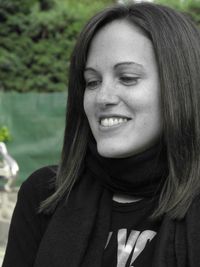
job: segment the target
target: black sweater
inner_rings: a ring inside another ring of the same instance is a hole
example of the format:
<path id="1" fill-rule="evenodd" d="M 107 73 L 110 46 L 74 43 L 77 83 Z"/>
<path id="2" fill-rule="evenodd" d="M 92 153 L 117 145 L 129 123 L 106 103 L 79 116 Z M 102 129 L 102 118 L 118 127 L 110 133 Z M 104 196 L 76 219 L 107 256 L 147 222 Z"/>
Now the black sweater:
<path id="1" fill-rule="evenodd" d="M 8 242 L 4 262 L 2 267 L 30 267 L 34 265 L 35 260 L 39 245 L 51 218 L 51 215 L 45 215 L 42 213 L 38 213 L 38 210 L 40 203 L 54 192 L 54 187 L 56 167 L 52 166 L 53 167 L 45 167 L 34 172 L 22 185 L 19 191 L 17 203 L 13 215 L 11 223 Z M 131 204 L 133 211 L 127 213 L 126 208 L 130 209 L 130 205 L 122 204 L 123 208 L 123 211 L 126 211 L 126 216 L 124 219 L 124 213 L 118 212 L 117 214 L 115 208 L 113 211 L 113 215 L 115 219 L 113 223 L 119 227 L 123 228 L 127 227 L 129 228 L 134 225 L 143 229 L 159 227 L 149 223 L 144 227 L 144 215 L 149 213 L 151 206 L 145 201 L 141 201 L 145 203 L 135 203 Z M 111 246 L 104 256 L 104 266 L 115 266 L 115 246 Z M 142 264 L 136 266 L 144 266 L 144 262 L 144 258 L 150 260 L 152 256 L 151 249 L 147 248 L 146 253 L 142 258 Z M 142 226 L 141 223 L 138 218 L 143 222 Z M 141 209 L 141 205 L 143 205 L 143 209 Z M 136 214 L 137 218 L 134 218 Z M 146 263 L 145 266 L 149 266 Z M 138 209 L 139 213 L 136 212 Z M 112 264 L 109 263 L 111 260 Z"/>
<path id="2" fill-rule="evenodd" d="M 52 186 L 55 179 L 56 166 L 51 167 L 45 167 L 34 172 L 22 185 L 19 191 L 16 205 L 11 222 L 9 233 L 8 243 L 3 264 L 2 267 L 29 267 L 33 266 L 37 251 L 42 237 L 45 231 L 50 220 L 50 216 L 45 215 L 38 212 L 39 204 L 54 192 L 53 186 Z"/>
<path id="3" fill-rule="evenodd" d="M 54 187 L 56 167 L 53 167 L 45 167 L 33 173 L 22 185 L 19 191 L 17 203 L 14 211 L 9 233 L 9 238 L 4 261 L 2 267 L 29 267 L 34 266 L 36 255 L 43 236 L 46 230 L 51 227 L 51 234 L 59 234 L 59 240 L 63 247 L 56 247 L 56 252 L 54 257 L 56 260 L 53 265 L 54 267 L 63 266 L 68 266 L 60 261 L 60 256 L 64 254 L 67 245 L 64 235 L 69 231 L 65 224 L 67 218 L 65 208 L 58 211 L 60 222 L 55 224 L 55 221 L 58 217 L 53 217 L 42 214 L 38 214 L 38 210 L 40 203 L 54 192 Z M 163 221 L 157 236 L 155 255 L 151 266 L 162 267 L 184 267 L 195 267 L 200 266 L 200 255 L 199 251 L 200 243 L 200 197 L 198 196 L 193 202 L 186 215 L 183 220 L 172 220 L 166 216 Z M 76 226 L 82 222 L 76 220 L 80 210 L 76 210 L 68 223 L 68 227 L 73 223 L 72 228 L 76 222 Z M 49 254 L 49 244 L 45 242 L 46 248 L 45 253 Z M 39 267 L 46 267 L 51 266 L 51 264 L 40 264 Z M 47 240 L 54 241 L 51 235 Z M 62 227 L 54 231 L 55 227 Z M 71 263 L 71 256 L 67 261 Z M 49 224 L 50 220 L 54 222 Z"/>

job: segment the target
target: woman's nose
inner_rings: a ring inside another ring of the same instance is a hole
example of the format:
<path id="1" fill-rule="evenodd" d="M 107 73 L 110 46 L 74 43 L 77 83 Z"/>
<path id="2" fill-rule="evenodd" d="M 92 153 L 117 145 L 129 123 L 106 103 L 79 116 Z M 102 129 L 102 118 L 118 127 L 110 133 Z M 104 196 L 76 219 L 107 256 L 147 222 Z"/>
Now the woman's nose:
<path id="1" fill-rule="evenodd" d="M 110 83 L 106 84 L 102 83 L 101 86 L 98 91 L 96 97 L 96 102 L 100 107 L 104 107 L 110 105 L 114 105 L 118 104 L 119 100 L 119 96 L 117 94 L 117 90 L 116 92 L 114 84 Z"/>

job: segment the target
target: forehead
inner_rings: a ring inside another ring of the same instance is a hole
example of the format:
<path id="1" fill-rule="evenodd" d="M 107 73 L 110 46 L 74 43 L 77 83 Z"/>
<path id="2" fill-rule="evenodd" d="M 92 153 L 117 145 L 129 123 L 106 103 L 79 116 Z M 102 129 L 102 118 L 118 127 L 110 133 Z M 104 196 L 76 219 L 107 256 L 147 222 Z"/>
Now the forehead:
<path id="1" fill-rule="evenodd" d="M 141 61 L 149 60 L 153 60 L 154 55 L 153 47 L 151 42 L 146 36 L 140 28 L 129 22 L 125 20 L 116 20 L 102 27 L 95 35 L 90 45 L 89 49 L 86 63 L 86 67 L 91 67 L 98 64 L 105 63 L 105 58 L 107 62 L 115 64 L 119 61 L 128 61 L 132 60 Z"/>

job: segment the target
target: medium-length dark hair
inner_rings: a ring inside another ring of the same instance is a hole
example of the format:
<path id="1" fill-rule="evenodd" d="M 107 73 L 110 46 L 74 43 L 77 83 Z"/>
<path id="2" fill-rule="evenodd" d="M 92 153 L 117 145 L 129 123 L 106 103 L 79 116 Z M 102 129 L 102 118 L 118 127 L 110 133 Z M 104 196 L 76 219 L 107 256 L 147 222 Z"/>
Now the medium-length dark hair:
<path id="1" fill-rule="evenodd" d="M 67 197 L 75 182 L 79 174 L 85 155 L 90 134 L 90 130 L 83 106 L 83 101 L 85 86 L 83 74 L 91 41 L 96 33 L 107 24 L 115 20 L 125 20 L 140 28 L 151 41 L 153 45 L 159 72 L 163 122 L 163 138 L 167 151 L 167 157 L 169 169 L 169 173 L 161 192 L 158 206 L 153 215 L 154 218 L 167 214 L 172 218 L 180 219 L 184 217 L 193 199 L 199 194 L 200 188 L 200 73 L 200 33 L 198 28 L 184 15 L 168 7 L 150 3 L 139 3 L 141 4 L 118 5 L 108 8 L 95 15 L 86 25 L 80 35 L 77 42 L 72 55 L 71 60 L 69 79 L 69 85 L 64 142 L 61 161 L 59 167 L 56 182 L 56 192 L 46 200 L 41 206 L 41 210 L 52 211 L 62 198 Z"/>

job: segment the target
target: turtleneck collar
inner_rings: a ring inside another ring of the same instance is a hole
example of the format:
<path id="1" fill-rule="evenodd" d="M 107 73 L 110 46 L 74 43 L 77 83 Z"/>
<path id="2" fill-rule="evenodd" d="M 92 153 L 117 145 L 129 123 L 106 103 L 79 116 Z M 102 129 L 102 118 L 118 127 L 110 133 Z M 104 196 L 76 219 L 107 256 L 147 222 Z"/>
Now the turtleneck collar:
<path id="1" fill-rule="evenodd" d="M 88 169 L 96 179 L 98 179 L 103 185 L 114 193 L 118 193 L 130 195 L 138 197 L 152 197 L 158 195 L 168 174 L 168 169 L 167 162 L 166 151 L 160 143 L 158 143 L 149 149 L 145 151 L 127 158 L 107 158 L 103 157 L 98 153 L 97 148 L 96 142 L 92 140 L 89 143 L 88 149 L 86 157 L 86 165 Z"/>

